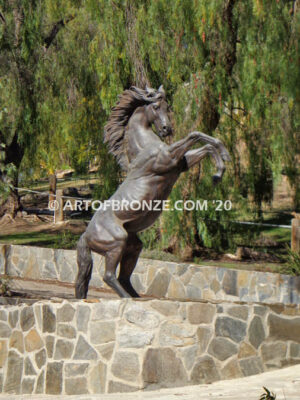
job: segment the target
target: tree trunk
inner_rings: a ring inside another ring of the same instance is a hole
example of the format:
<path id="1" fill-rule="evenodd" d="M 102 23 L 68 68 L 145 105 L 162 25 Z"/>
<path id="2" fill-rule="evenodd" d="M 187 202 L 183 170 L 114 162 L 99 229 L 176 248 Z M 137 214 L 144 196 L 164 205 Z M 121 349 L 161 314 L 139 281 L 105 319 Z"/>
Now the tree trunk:
<path id="1" fill-rule="evenodd" d="M 13 71 L 18 89 L 23 111 L 27 109 L 26 119 L 30 120 L 31 129 L 37 122 L 37 105 L 34 91 L 36 67 L 39 59 L 43 52 L 30 51 L 30 60 L 24 59 L 24 55 L 22 51 L 22 44 L 25 37 L 22 36 L 22 28 L 24 20 L 24 10 L 27 6 L 23 4 L 22 0 L 9 0 L 9 5 L 12 11 L 14 23 L 14 27 L 13 38 L 6 30 L 4 33 L 9 44 L 8 49 L 11 50 L 12 58 L 14 65 Z M 20 208 L 20 202 L 17 189 L 13 189 L 18 186 L 18 171 L 25 152 L 25 146 L 34 142 L 34 139 L 23 126 L 24 119 L 24 115 L 22 115 L 13 137 L 11 141 L 9 133 L 0 131 L 0 190 L 2 185 L 6 189 L 9 184 L 12 188 L 8 195 L 1 195 L 0 200 L 0 217 L 8 213 L 13 219 Z M 68 23 L 74 19 L 76 15 L 70 15 L 54 24 L 47 37 L 42 38 L 46 50 L 50 47 L 60 30 Z M 4 15 L 0 12 L 0 22 L 6 25 L 6 20 Z M 13 174 L 11 166 L 14 166 L 15 171 Z M 23 144 L 20 144 L 22 138 Z"/>
<path id="2" fill-rule="evenodd" d="M 15 217 L 17 213 L 20 209 L 21 208 L 20 201 L 17 190 L 12 190 L 9 195 L 6 199 L 0 200 L 0 217 L 4 216 L 5 215 L 9 215 L 12 219 L 15 218 Z"/>
<path id="3" fill-rule="evenodd" d="M 296 212 L 300 212 L 300 178 L 298 175 L 295 181 L 293 197 L 293 208 Z"/>
<path id="4" fill-rule="evenodd" d="M 125 11 L 126 21 L 126 28 L 128 36 L 128 53 L 133 67 L 134 79 L 135 80 L 134 84 L 138 87 L 143 88 L 147 85 L 147 86 L 151 86 L 147 75 L 147 71 L 142 59 L 140 56 L 139 44 L 135 24 L 136 26 L 136 17 L 134 8 L 130 0 L 127 3 Z"/>
<path id="5" fill-rule="evenodd" d="M 18 179 L 16 173 L 13 177 L 9 176 L 4 172 L 4 173 L 0 172 L 0 181 L 4 186 L 9 185 L 13 187 L 7 195 L 1 195 L 0 202 L 0 217 L 5 216 L 3 215 L 8 215 L 12 218 L 16 218 L 15 217 L 17 213 L 19 209 L 20 211 L 20 200 L 18 194 L 18 190 L 14 188 L 16 188 L 18 184 Z"/>
<path id="6" fill-rule="evenodd" d="M 233 18 L 233 10 L 236 0 L 225 0 L 223 4 L 224 4 L 222 16 L 223 21 L 228 31 L 228 39 L 224 53 L 220 56 L 218 55 L 219 49 L 212 47 L 210 49 L 210 61 L 216 69 L 218 63 L 224 68 L 226 72 L 228 83 L 228 92 L 227 97 L 229 97 L 231 93 L 231 78 L 234 66 L 236 63 L 237 28 Z M 210 88 L 210 83 L 207 83 L 203 91 L 202 103 L 200 112 L 202 116 L 204 129 L 210 134 L 217 128 L 220 120 L 219 103 L 220 99 L 215 96 L 211 87 Z M 215 80 L 212 76 L 211 83 L 214 84 Z M 214 42 L 218 42 L 218 37 L 216 37 Z M 217 72 L 213 72 L 213 76 Z"/>
<path id="7" fill-rule="evenodd" d="M 49 202 L 53 200 L 55 200 L 56 189 L 56 185 L 57 181 L 56 176 L 55 174 L 50 174 L 49 177 L 49 190 L 50 194 L 49 198 Z"/>
<path id="8" fill-rule="evenodd" d="M 16 133 L 10 143 L 5 143 L 4 139 L 4 135 L 0 131 L 0 144 L 5 144 L 1 152 L 0 162 L 0 166 L 4 167 L 4 171 L 0 173 L 0 180 L 3 185 L 10 185 L 13 187 L 8 196 L 2 195 L 0 201 L 0 217 L 6 214 L 10 215 L 13 219 L 15 217 L 17 212 L 20 208 L 20 200 L 18 194 L 18 190 L 14 188 L 18 187 L 18 170 L 20 166 L 24 153 L 24 149 L 19 145 L 18 140 L 18 134 Z M 10 164 L 14 165 L 16 169 L 15 173 L 12 176 L 7 174 L 5 170 Z"/>

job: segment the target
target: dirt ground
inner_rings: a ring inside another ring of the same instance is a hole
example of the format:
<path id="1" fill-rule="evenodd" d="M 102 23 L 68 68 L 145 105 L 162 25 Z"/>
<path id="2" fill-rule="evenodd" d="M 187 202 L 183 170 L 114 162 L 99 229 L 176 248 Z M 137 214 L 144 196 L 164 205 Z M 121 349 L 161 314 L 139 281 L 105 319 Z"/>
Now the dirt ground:
<path id="1" fill-rule="evenodd" d="M 17 216 L 14 220 L 10 220 L 6 218 L 2 221 L 0 221 L 0 227 L 1 235 L 10 235 L 23 232 L 34 232 L 57 233 L 67 231 L 76 234 L 80 234 L 84 232 L 86 228 L 87 224 L 83 221 L 75 220 L 70 220 L 59 223 L 54 224 L 52 217 L 38 217 L 34 215 L 30 215 L 25 217 L 21 217 Z"/>

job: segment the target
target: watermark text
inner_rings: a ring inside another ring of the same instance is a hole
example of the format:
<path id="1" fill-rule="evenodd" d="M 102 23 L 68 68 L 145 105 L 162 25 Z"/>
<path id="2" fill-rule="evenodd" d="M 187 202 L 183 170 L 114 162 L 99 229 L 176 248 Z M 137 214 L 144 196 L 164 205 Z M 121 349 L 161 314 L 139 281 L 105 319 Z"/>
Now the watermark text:
<path id="1" fill-rule="evenodd" d="M 144 200 L 140 201 L 136 200 L 131 200 L 131 201 L 124 199 L 121 200 L 111 199 L 103 201 L 97 200 L 73 200 L 69 199 L 64 202 L 63 209 L 65 211 L 86 211 L 91 210 L 96 211 L 100 210 L 125 211 L 159 211 L 157 212 L 166 211 L 206 211 L 209 209 L 213 209 L 216 211 L 230 211 L 232 208 L 232 204 L 231 200 L 178 200 L 174 202 L 170 200 Z M 60 204 L 55 200 L 50 200 L 47 208 L 52 211 L 58 210 Z"/>

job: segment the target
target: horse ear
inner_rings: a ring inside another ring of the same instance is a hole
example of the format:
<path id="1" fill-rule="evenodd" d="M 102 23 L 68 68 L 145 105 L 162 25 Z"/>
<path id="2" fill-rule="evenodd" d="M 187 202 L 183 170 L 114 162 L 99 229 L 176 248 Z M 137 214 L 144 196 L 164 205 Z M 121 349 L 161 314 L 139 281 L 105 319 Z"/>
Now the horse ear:
<path id="1" fill-rule="evenodd" d="M 158 88 L 158 92 L 163 94 L 164 95 L 165 95 L 165 91 L 162 84 L 161 86 L 160 84 L 159 90 Z"/>

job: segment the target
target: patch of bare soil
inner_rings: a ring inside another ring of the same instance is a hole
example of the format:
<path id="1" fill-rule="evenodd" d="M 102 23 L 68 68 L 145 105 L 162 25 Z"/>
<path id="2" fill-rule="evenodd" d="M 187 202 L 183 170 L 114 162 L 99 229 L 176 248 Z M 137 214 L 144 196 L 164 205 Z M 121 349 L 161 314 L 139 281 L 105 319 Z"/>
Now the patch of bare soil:
<path id="1" fill-rule="evenodd" d="M 7 305 L 9 304 L 14 305 L 24 303 L 31 304 L 40 300 L 50 300 L 60 302 L 64 299 L 71 300 L 76 300 L 74 294 L 74 284 L 66 283 L 55 281 L 49 281 L 35 280 L 20 278 L 11 278 L 9 281 L 9 293 L 3 294 L 0 295 L 0 305 Z M 119 297 L 113 291 L 91 287 L 89 289 L 88 298 L 84 301 L 89 302 L 93 302 L 95 299 L 106 298 L 114 299 Z"/>
<path id="2" fill-rule="evenodd" d="M 39 217 L 35 215 L 30 215 L 25 217 L 23 216 L 18 216 L 14 219 L 5 219 L 2 221 L 0 221 L 0 227 L 1 235 L 10 235 L 18 233 L 42 232 L 53 233 L 61 232 L 66 230 L 70 232 L 75 234 L 79 234 L 83 232 L 86 228 L 87 224 L 83 221 L 75 220 L 70 220 L 55 224 L 52 217 Z"/>

